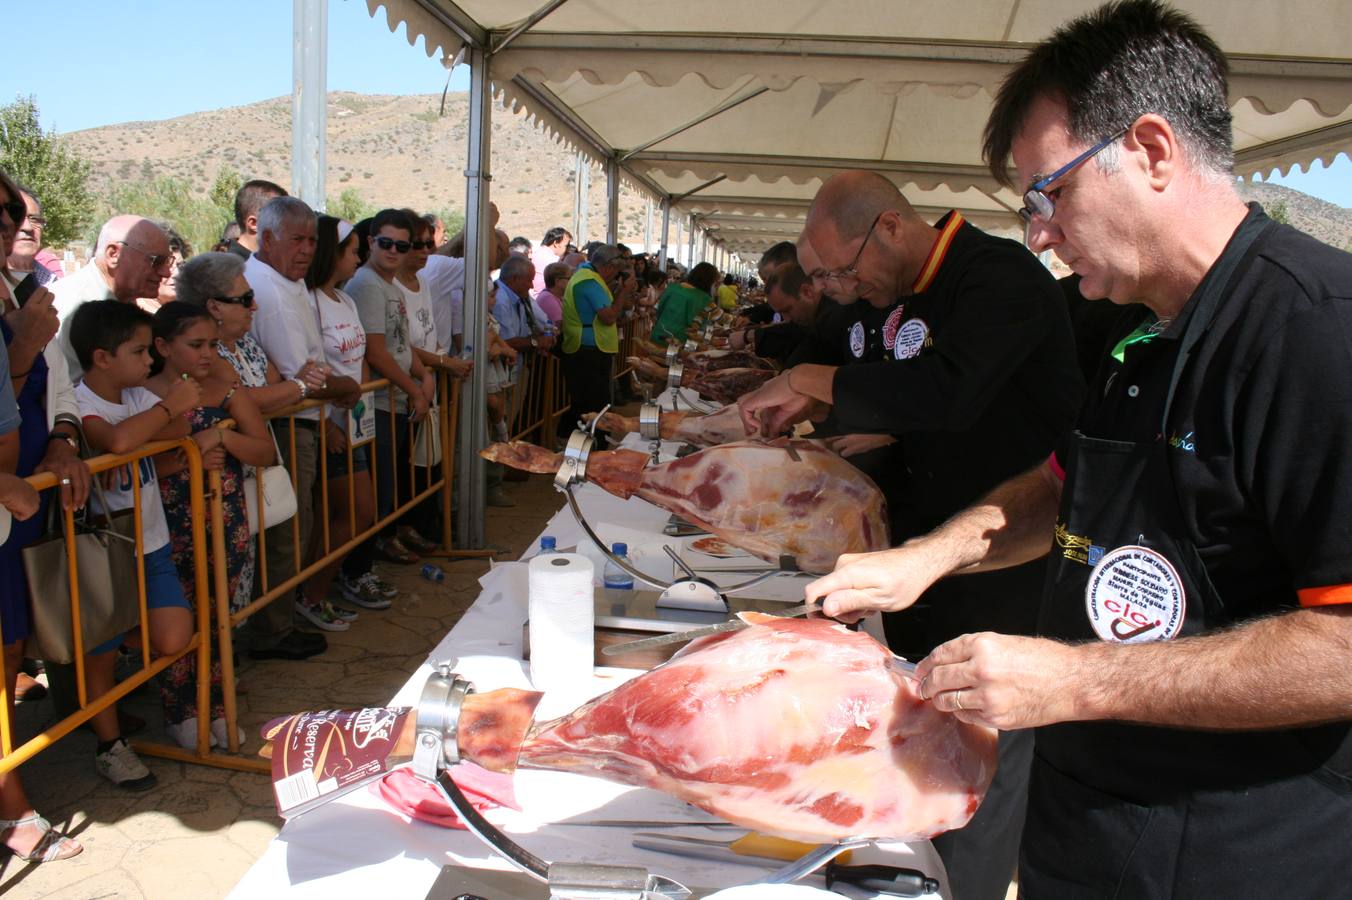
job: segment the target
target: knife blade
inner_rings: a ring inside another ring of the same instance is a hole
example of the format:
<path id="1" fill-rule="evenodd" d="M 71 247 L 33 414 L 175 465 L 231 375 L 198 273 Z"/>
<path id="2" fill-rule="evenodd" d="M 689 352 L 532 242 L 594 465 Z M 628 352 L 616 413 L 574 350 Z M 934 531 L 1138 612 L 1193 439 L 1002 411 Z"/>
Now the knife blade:
<path id="1" fill-rule="evenodd" d="M 804 843 L 752 832 L 733 840 L 721 840 L 681 835 L 640 833 L 634 834 L 632 844 L 637 848 L 693 857 L 727 861 L 739 861 L 737 857 L 752 857 L 772 860 L 793 861 L 817 850 L 818 845 Z M 841 854 L 847 862 L 851 852 L 847 850 Z"/>
<path id="2" fill-rule="evenodd" d="M 614 644 L 603 647 L 601 651 L 604 656 L 612 656 L 644 650 L 673 643 L 686 642 L 705 636 L 738 630 L 748 626 L 739 618 L 734 617 L 722 623 L 692 630 L 668 633 L 621 644 Z M 780 617 L 793 617 L 805 614 L 818 606 L 814 603 L 808 603 L 777 612 L 765 614 Z"/>

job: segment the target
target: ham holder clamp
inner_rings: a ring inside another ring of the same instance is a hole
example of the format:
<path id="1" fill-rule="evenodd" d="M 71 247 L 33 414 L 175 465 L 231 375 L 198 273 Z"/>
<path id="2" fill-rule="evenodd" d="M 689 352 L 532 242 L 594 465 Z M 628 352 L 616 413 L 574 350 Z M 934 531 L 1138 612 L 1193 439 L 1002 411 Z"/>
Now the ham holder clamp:
<path id="1" fill-rule="evenodd" d="M 563 460 L 554 478 L 555 489 L 565 494 L 570 509 L 582 529 L 605 557 L 637 580 L 658 588 L 661 592 L 655 604 L 659 607 L 729 614 L 731 610 L 727 602 L 727 596 L 750 588 L 781 575 L 796 577 L 808 574 L 799 570 L 793 557 L 781 556 L 778 566 L 758 570 L 748 579 L 727 587 L 720 587 L 711 580 L 701 577 L 669 545 L 663 548 L 685 575 L 670 582 L 665 582 L 636 568 L 628 560 L 615 556 L 606 542 L 600 538 L 586 518 L 575 498 L 573 488 L 586 480 L 587 460 L 594 446 L 594 431 L 608 407 L 584 427 L 580 427 L 572 433 L 563 452 Z M 640 411 L 641 433 L 644 438 L 653 442 L 651 449 L 653 461 L 657 461 L 659 411 L 655 404 L 647 403 Z"/>

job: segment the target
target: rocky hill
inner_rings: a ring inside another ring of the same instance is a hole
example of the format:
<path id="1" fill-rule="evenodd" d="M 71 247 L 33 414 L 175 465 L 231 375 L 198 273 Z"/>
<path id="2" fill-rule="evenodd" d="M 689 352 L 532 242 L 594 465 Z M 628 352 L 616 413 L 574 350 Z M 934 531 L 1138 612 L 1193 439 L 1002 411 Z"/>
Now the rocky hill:
<path id="1" fill-rule="evenodd" d="M 463 209 L 467 96 L 463 93 L 449 94 L 444 115 L 439 115 L 440 95 L 388 96 L 334 92 L 329 95 L 326 196 L 336 197 L 349 187 L 374 206 L 407 205 L 423 210 Z M 290 181 L 291 98 L 281 97 L 245 106 L 218 109 L 162 121 L 125 123 L 69 134 L 71 144 L 93 162 L 97 187 L 106 190 L 114 181 L 166 175 L 182 179 L 205 194 L 221 168 L 227 165 L 247 178 L 260 177 L 286 184 Z M 539 131 L 526 117 L 495 108 L 492 143 L 494 179 L 491 192 L 502 213 L 502 227 L 512 235 L 523 234 L 535 242 L 554 224 L 571 228 L 576 154 Z M 1276 184 L 1243 184 L 1243 193 L 1284 214 L 1292 224 L 1337 247 L 1352 247 L 1352 211 Z M 621 241 L 641 246 L 645 224 L 645 197 L 627 189 L 621 195 Z M 604 177 L 594 168 L 591 183 L 591 238 L 604 232 Z M 654 214 L 654 241 L 661 217 Z"/>
<path id="2" fill-rule="evenodd" d="M 448 95 L 445 116 L 439 115 L 440 95 L 386 96 L 332 92 L 328 98 L 327 197 L 336 197 L 349 187 L 374 206 L 411 206 L 420 210 L 463 209 L 465 197 L 467 98 L 464 92 Z M 221 168 L 228 166 L 246 178 L 262 178 L 290 184 L 291 98 L 281 97 L 245 106 L 217 109 L 161 121 L 123 123 L 68 134 L 71 145 L 93 163 L 96 189 L 104 190 L 117 180 L 164 176 L 181 178 L 205 194 Z M 576 153 L 543 134 L 524 117 L 495 108 L 492 140 L 493 170 L 492 196 L 501 211 L 503 229 L 538 241 L 552 225 L 571 227 Z M 646 198 L 626 188 L 621 197 L 621 240 L 643 242 Z M 604 236 L 604 178 L 593 168 L 590 237 Z M 655 214 L 654 229 L 660 228 L 660 218 Z"/>

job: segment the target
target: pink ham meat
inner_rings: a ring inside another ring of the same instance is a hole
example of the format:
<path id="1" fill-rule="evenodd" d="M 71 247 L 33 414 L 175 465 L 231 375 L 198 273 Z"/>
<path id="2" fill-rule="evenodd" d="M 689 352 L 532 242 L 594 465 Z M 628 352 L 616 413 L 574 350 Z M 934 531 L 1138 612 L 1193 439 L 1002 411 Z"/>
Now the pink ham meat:
<path id="1" fill-rule="evenodd" d="M 681 385 L 696 391 L 703 396 L 724 404 L 731 404 L 743 395 L 758 388 L 777 374 L 773 368 L 761 365 L 751 366 L 746 365 L 708 368 L 687 364 L 683 371 Z M 662 365 L 637 357 L 628 357 L 627 360 L 635 373 L 651 381 L 665 384 L 669 370 Z"/>
<path id="2" fill-rule="evenodd" d="M 901 840 L 923 839 L 966 824 L 982 800 L 996 769 L 995 731 L 963 723 L 919 698 L 915 682 L 894 669 L 891 654 L 870 637 L 823 619 L 783 619 L 747 612 L 748 629 L 699 639 L 667 662 L 559 719 L 536 726 L 521 747 L 519 766 L 573 771 L 663 791 L 736 824 L 793 839 L 816 842 L 859 836 Z"/>
<path id="3" fill-rule="evenodd" d="M 830 572 L 840 554 L 872 551 L 889 547 L 884 500 L 876 485 L 854 466 L 812 441 L 780 438 L 770 442 L 744 441 L 718 445 L 657 466 L 648 465 L 648 454 L 629 450 L 591 452 L 587 465 L 587 480 L 622 498 L 636 495 L 704 527 L 731 544 L 772 562 L 787 553 L 807 572 Z M 493 444 L 481 453 L 487 460 L 538 473 L 555 473 L 561 462 L 560 455 L 527 443 Z M 792 445 L 800 461 L 791 458 L 785 447 Z"/>
<path id="4" fill-rule="evenodd" d="M 707 447 L 746 439 L 746 431 L 736 404 L 732 404 L 710 414 L 693 413 L 685 410 L 660 412 L 659 431 L 662 438 L 691 444 L 697 447 Z M 599 428 L 615 436 L 640 432 L 639 418 L 623 416 L 613 412 L 607 412 L 600 417 Z M 583 418 L 587 423 L 596 418 L 595 414 L 586 414 Z"/>

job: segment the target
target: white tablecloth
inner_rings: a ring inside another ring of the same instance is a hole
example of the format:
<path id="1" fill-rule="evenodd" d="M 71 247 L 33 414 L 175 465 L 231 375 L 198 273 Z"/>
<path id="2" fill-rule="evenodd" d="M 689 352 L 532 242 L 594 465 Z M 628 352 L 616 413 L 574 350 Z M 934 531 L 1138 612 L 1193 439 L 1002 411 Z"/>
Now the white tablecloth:
<path id="1" fill-rule="evenodd" d="M 359 789 L 288 823 L 229 896 L 242 900 L 269 897 L 424 897 L 445 863 L 502 869 L 511 868 L 472 835 L 410 820 L 390 809 L 367 789 Z M 523 770 L 515 775 L 515 791 L 523 811 L 493 810 L 486 816 L 530 851 L 546 859 L 640 865 L 690 886 L 723 887 L 754 881 L 780 864 L 752 859 L 745 864 L 706 861 L 633 849 L 628 828 L 557 825 L 568 818 L 707 820 L 709 816 L 661 793 L 574 774 Z M 391 700 L 390 706 L 415 705 L 434 662 L 448 660 L 482 692 L 503 687 L 530 688 L 527 665 L 521 661 L 521 634 L 527 607 L 527 566 L 520 562 L 495 565 L 481 580 L 481 596 Z M 579 503 L 589 520 L 657 537 L 669 514 L 639 499 L 619 500 L 589 485 L 578 491 Z M 877 862 L 916 868 L 946 883 L 943 865 L 928 841 L 911 844 L 890 844 L 856 851 L 853 863 Z M 597 668 L 591 683 L 568 695 L 546 694 L 538 714 L 542 719 L 569 710 L 587 696 L 595 696 L 640 673 L 632 670 Z M 554 535 L 561 551 L 587 539 L 565 505 L 542 532 Z M 671 833 L 731 839 L 741 833 L 729 828 L 707 829 L 694 825 Z M 786 585 L 802 598 L 802 580 L 775 579 L 761 596 L 776 596 Z"/>

